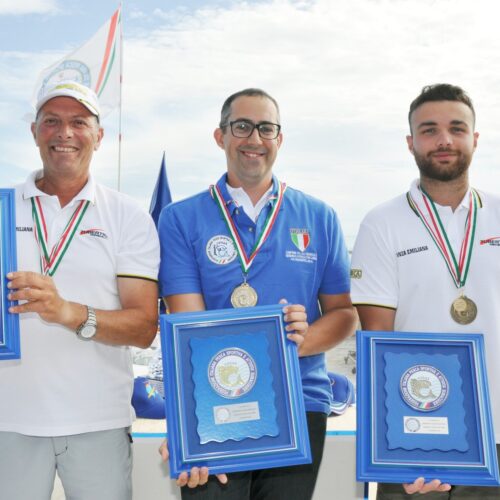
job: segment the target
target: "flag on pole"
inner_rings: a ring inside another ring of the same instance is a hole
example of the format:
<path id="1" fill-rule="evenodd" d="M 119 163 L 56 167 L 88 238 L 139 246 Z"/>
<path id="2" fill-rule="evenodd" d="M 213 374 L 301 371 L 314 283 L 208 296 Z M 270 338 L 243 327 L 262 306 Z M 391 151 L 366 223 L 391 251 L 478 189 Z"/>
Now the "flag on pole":
<path id="1" fill-rule="evenodd" d="M 112 16 L 94 35 L 90 40 L 67 56 L 42 71 L 39 76 L 33 93 L 32 102 L 33 108 L 35 108 L 39 94 L 45 86 L 54 84 L 63 80 L 73 80 L 83 84 L 93 89 L 99 98 L 101 110 L 101 116 L 105 116 L 116 107 L 120 105 L 121 97 L 120 87 L 122 70 L 121 51 L 122 38 L 121 31 L 121 7 L 119 7 Z"/>
<path id="2" fill-rule="evenodd" d="M 172 200 L 167 178 L 165 160 L 165 152 L 164 152 L 158 176 L 152 197 L 149 211 L 155 223 L 156 227 L 158 227 L 158 221 L 162 208 L 172 202 Z"/>

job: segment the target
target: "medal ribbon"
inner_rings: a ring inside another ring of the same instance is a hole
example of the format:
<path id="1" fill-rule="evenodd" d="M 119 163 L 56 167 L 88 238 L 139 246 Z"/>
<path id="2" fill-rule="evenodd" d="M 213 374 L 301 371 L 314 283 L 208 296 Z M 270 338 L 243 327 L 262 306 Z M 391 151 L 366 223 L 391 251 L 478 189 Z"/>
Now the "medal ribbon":
<path id="1" fill-rule="evenodd" d="M 39 197 L 31 197 L 32 211 L 32 215 L 34 223 L 34 231 L 35 239 L 39 248 L 42 274 L 46 275 L 53 276 L 57 269 L 71 243 L 73 238 L 90 203 L 90 201 L 81 200 L 71 216 L 59 239 L 53 247 L 49 255 L 48 246 L 48 233 L 41 203 Z"/>
<path id="2" fill-rule="evenodd" d="M 465 285 L 469 269 L 474 243 L 474 237 L 476 228 L 478 205 L 479 207 L 479 197 L 476 191 L 471 188 L 469 198 L 469 212 L 467 217 L 464 237 L 461 246 L 458 261 L 457 260 L 449 240 L 434 202 L 424 190 L 420 188 L 424 205 L 427 212 L 427 216 L 409 192 L 408 198 L 411 202 L 412 206 L 432 238 L 446 263 L 449 272 L 457 288 L 461 288 Z"/>
<path id="3" fill-rule="evenodd" d="M 234 244 L 236 248 L 244 274 L 247 274 L 257 254 L 270 234 L 278 215 L 279 210 L 281 206 L 286 188 L 286 184 L 280 182 L 278 185 L 278 191 L 273 203 L 273 206 L 267 218 L 262 231 L 257 240 L 249 256 L 247 255 L 235 224 L 231 216 L 218 186 L 211 185 L 209 189 L 212 196 L 216 202 L 223 216 Z"/>

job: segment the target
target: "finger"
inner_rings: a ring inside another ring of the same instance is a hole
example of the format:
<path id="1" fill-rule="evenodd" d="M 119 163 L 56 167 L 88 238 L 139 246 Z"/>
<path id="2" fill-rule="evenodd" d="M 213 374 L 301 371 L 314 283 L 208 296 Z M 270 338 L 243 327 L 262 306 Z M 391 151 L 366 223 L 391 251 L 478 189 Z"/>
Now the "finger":
<path id="1" fill-rule="evenodd" d="M 412 494 L 420 491 L 420 490 L 424 484 L 425 480 L 423 477 L 419 477 L 411 484 L 403 484 L 404 491 L 408 494 Z"/>
<path id="2" fill-rule="evenodd" d="M 168 448 L 166 442 L 164 441 L 159 448 L 159 450 L 158 451 L 161 456 L 163 461 L 165 462 L 168 460 L 169 456 Z"/>
<path id="3" fill-rule="evenodd" d="M 287 334 L 287 338 L 292 341 L 299 346 L 304 342 L 304 336 L 297 333 L 290 333 L 292 334 Z"/>
<path id="4" fill-rule="evenodd" d="M 199 485 L 200 477 L 200 472 L 198 467 L 192 467 L 190 473 L 189 478 L 187 482 L 187 486 L 190 488 L 194 488 L 198 486 Z"/>
<path id="5" fill-rule="evenodd" d="M 45 292 L 43 292 L 39 289 L 33 288 L 22 288 L 15 291 L 10 292 L 8 295 L 8 299 L 14 301 L 20 301 L 24 300 L 31 301 L 36 301 L 40 300 L 45 296 Z"/>
<path id="6" fill-rule="evenodd" d="M 217 474 L 216 476 L 220 483 L 223 484 L 227 484 L 228 480 L 227 475 L 225 474 Z"/>
<path id="7" fill-rule="evenodd" d="M 440 486 L 441 485 L 441 481 L 437 479 L 434 479 L 428 483 L 424 484 L 422 488 L 420 489 L 420 493 L 424 494 L 430 492 L 436 491 Z"/>
<path id="8" fill-rule="evenodd" d="M 305 335 L 308 328 L 308 323 L 304 321 L 296 321 L 285 326 L 285 330 L 288 332 L 294 332 L 298 333 L 302 335 Z"/>
<path id="9" fill-rule="evenodd" d="M 201 467 L 199 473 L 199 483 L 198 483 L 200 486 L 206 484 L 208 480 L 209 474 L 208 468 L 206 467 Z"/>
<path id="10" fill-rule="evenodd" d="M 451 489 L 451 485 L 447 483 L 442 483 L 437 489 L 437 491 L 443 492 L 452 490 Z"/>
<path id="11" fill-rule="evenodd" d="M 187 472 L 182 472 L 179 476 L 176 482 L 177 486 L 181 487 L 186 486 L 186 485 L 188 482 L 188 476 Z"/>
<path id="12" fill-rule="evenodd" d="M 13 289 L 17 289 L 29 287 L 43 287 L 52 282 L 51 278 L 42 275 L 38 273 L 32 272 L 19 271 L 17 272 L 12 272 L 7 274 L 9 281 L 7 284 L 7 287 Z"/>

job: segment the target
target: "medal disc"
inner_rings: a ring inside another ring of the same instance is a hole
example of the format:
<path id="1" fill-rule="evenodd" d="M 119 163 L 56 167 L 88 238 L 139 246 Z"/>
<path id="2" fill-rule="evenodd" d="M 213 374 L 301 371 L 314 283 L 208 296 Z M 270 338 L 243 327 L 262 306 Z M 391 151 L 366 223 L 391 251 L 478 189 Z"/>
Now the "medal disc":
<path id="1" fill-rule="evenodd" d="M 257 292 L 247 283 L 243 283 L 234 289 L 231 295 L 231 303 L 235 308 L 246 307 L 252 307 L 256 305 L 258 299 Z"/>
<path id="2" fill-rule="evenodd" d="M 465 296 L 461 296 L 453 301 L 450 309 L 450 313 L 454 321 L 460 324 L 464 325 L 472 323 L 475 319 L 477 315 L 477 306 L 472 300 Z"/>

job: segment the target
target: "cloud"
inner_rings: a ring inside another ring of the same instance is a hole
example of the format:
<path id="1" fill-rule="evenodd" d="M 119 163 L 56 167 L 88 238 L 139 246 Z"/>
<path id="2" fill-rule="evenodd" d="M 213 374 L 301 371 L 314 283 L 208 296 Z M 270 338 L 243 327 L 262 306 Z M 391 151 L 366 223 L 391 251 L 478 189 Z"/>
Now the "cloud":
<path id="1" fill-rule="evenodd" d="M 56 0 L 18 0 L 14 1 L 10 0 L 0 0 L 0 15 L 15 15 L 38 14 L 56 13 L 58 9 Z"/>
<path id="2" fill-rule="evenodd" d="M 475 104 L 481 136 L 471 175 L 478 187 L 496 185 L 491 181 L 498 172 L 500 136 L 495 123 L 500 110 L 500 46 L 496 23 L 499 8 L 494 1 L 480 0 L 474 4 L 466 0 L 327 0 L 307 1 L 278 0 L 267 2 L 235 3 L 229 6 L 203 6 L 194 11 L 183 9 L 146 11 L 123 18 L 132 24 L 134 15 L 143 28 L 125 27 L 124 54 L 122 188 L 148 204 L 164 149 L 173 196 L 177 199 L 207 188 L 224 170 L 225 158 L 212 139 L 223 100 L 232 92 L 251 86 L 263 87 L 279 100 L 285 140 L 276 165 L 276 174 L 291 185 L 325 200 L 337 209 L 349 238 L 353 239 L 362 216 L 371 207 L 406 190 L 417 171 L 405 145 L 408 105 L 425 84 L 444 81 L 461 85 L 470 92 Z M 51 54 L 0 55 L 0 70 L 9 77 L 9 84 L 0 82 L 0 88 L 9 107 L 7 116 L 16 116 L 21 93 L 31 96 L 31 82 Z M 95 157 L 94 170 L 100 179 L 116 186 L 118 117 L 116 111 L 103 123 L 107 131 L 102 148 Z M 23 151 L 33 148 L 29 136 L 24 149 L 19 139 L 15 150 L 0 137 L 0 147 L 7 162 L 20 165 L 20 161 L 35 161 Z"/>

